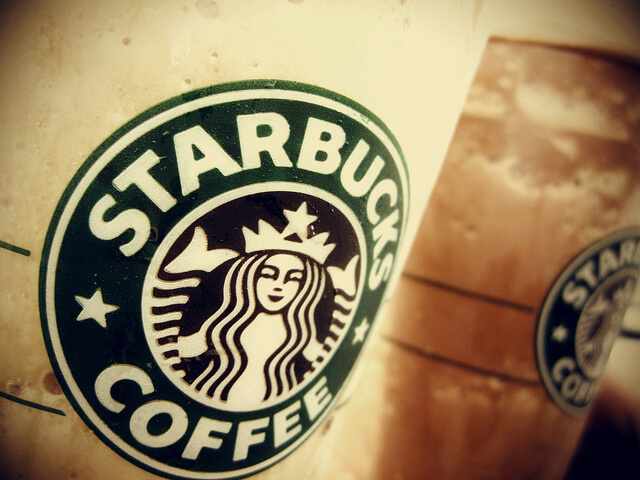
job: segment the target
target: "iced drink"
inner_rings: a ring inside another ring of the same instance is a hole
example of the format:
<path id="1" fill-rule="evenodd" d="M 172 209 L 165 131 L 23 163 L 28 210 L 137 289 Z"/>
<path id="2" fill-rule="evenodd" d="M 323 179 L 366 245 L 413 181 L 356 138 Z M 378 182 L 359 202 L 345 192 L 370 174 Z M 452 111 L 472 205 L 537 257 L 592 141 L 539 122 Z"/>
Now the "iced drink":
<path id="1" fill-rule="evenodd" d="M 638 153 L 640 68 L 634 63 L 579 49 L 493 38 L 487 47 L 441 172 L 377 343 L 372 348 L 370 365 L 347 411 L 356 412 L 368 408 L 380 415 L 363 420 L 355 414 L 348 417 L 353 432 L 367 430 L 370 441 L 359 452 L 369 460 L 357 463 L 358 453 L 343 458 L 342 470 L 355 471 L 358 478 L 541 478 L 563 478 L 579 440 L 590 405 L 598 391 L 608 357 L 637 284 L 640 261 L 640 157 Z"/>
<path id="2" fill-rule="evenodd" d="M 128 478 L 312 478 L 330 437 L 334 407 L 350 383 L 352 369 L 377 322 L 378 308 L 387 300 L 443 158 L 484 43 L 480 19 L 481 2 L 287 1 L 48 1 L 3 3 L 0 33 L 1 122 L 0 127 L 0 304 L 0 477 L 9 479 Z"/>

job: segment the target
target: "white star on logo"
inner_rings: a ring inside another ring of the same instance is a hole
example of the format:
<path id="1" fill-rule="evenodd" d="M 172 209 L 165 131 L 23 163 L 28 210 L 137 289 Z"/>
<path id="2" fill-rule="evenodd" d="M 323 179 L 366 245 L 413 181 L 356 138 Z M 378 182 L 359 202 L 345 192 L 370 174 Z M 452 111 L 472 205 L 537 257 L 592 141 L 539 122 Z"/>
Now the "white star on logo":
<path id="1" fill-rule="evenodd" d="M 284 210 L 284 214 L 289 222 L 288 229 L 299 236 L 303 240 L 309 239 L 308 232 L 308 226 L 315 221 L 319 217 L 308 214 L 307 203 L 305 202 L 300 205 L 297 211 Z"/>
<path id="2" fill-rule="evenodd" d="M 552 337 L 555 341 L 560 343 L 564 342 L 567 338 L 569 334 L 568 330 L 564 325 L 560 325 L 556 327 L 555 327 L 552 333 Z"/>
<path id="3" fill-rule="evenodd" d="M 101 291 L 99 287 L 89 299 L 76 295 L 75 298 L 82 308 L 82 310 L 78 316 L 76 321 L 81 321 L 89 319 L 95 320 L 98 324 L 104 328 L 107 328 L 106 318 L 106 314 L 119 309 L 119 307 L 114 305 L 105 304 L 103 300 Z"/>
<path id="4" fill-rule="evenodd" d="M 354 337 L 352 343 L 354 345 L 358 343 L 362 343 L 364 341 L 366 334 L 370 327 L 370 325 L 367 318 L 364 318 L 360 323 L 354 330 Z"/>

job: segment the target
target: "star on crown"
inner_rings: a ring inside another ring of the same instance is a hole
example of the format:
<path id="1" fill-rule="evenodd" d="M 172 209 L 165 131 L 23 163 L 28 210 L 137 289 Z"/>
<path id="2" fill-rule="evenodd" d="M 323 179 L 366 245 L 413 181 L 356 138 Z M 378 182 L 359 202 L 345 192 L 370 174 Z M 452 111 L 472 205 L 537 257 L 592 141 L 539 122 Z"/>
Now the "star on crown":
<path id="1" fill-rule="evenodd" d="M 257 233 L 247 227 L 243 227 L 243 233 L 245 240 L 245 250 L 247 254 L 258 251 L 282 250 L 304 254 L 323 264 L 336 245 L 326 243 L 330 232 L 324 232 L 310 236 L 310 225 L 319 217 L 309 214 L 306 201 L 295 211 L 283 209 L 283 212 L 289 222 L 281 233 L 265 220 L 259 220 Z"/>

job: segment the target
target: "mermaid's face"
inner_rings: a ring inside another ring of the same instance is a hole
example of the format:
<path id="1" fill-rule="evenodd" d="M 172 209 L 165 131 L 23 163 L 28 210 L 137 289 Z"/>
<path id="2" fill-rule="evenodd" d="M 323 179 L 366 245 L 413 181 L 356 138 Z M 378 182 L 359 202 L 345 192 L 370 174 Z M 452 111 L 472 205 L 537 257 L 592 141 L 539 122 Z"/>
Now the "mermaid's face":
<path id="1" fill-rule="evenodd" d="M 298 292 L 302 280 L 304 275 L 304 265 L 301 259 L 296 256 L 289 254 L 277 254 L 268 258 L 264 263 L 260 269 L 256 285 L 256 295 L 258 300 L 267 311 L 273 313 L 277 312 L 288 306 Z"/>

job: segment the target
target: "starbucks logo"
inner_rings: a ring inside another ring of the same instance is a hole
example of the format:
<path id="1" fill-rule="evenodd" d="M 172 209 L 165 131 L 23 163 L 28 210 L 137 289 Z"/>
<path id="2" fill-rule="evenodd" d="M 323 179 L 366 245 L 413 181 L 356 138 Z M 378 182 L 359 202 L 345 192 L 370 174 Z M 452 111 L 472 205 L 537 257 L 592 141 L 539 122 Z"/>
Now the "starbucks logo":
<path id="1" fill-rule="evenodd" d="M 537 338 L 537 359 L 542 378 L 550 395 L 565 412 L 576 415 L 584 413 L 594 397 L 615 340 L 619 335 L 627 307 L 631 301 L 638 280 L 640 265 L 640 232 L 637 228 L 620 232 L 604 239 L 585 251 L 570 264 L 552 288 L 542 309 L 538 325 Z"/>
<path id="2" fill-rule="evenodd" d="M 140 115 L 105 141 L 84 164 L 63 195 L 49 229 L 41 267 L 40 296 L 42 324 L 49 355 L 69 401 L 92 430 L 116 452 L 142 468 L 170 478 L 228 479 L 253 475 L 283 459 L 307 439 L 329 413 L 347 384 L 388 290 L 407 221 L 407 174 L 399 146 L 384 125 L 366 109 L 332 92 L 294 82 L 260 81 L 221 85 L 174 98 Z"/>

